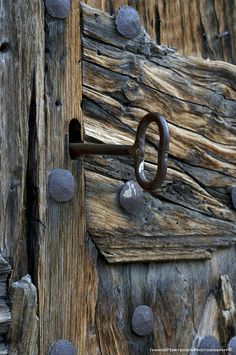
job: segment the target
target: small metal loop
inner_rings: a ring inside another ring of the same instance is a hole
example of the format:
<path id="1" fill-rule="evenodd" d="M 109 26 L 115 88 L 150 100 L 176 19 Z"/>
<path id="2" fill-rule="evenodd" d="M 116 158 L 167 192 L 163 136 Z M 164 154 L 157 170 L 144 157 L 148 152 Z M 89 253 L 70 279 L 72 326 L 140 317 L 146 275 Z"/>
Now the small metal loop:
<path id="1" fill-rule="evenodd" d="M 135 147 L 136 151 L 134 155 L 135 165 L 135 170 L 136 178 L 140 186 L 144 189 L 148 191 L 153 191 L 160 187 L 165 179 L 167 171 L 168 156 L 169 140 L 169 131 L 167 123 L 163 116 L 162 116 L 157 113 L 148 113 L 140 122 L 137 131 L 135 143 Z M 145 175 L 144 167 L 145 145 L 145 139 L 146 131 L 150 123 L 156 122 L 159 129 L 160 139 L 158 154 L 158 166 L 156 174 L 153 180 L 148 180 Z"/>

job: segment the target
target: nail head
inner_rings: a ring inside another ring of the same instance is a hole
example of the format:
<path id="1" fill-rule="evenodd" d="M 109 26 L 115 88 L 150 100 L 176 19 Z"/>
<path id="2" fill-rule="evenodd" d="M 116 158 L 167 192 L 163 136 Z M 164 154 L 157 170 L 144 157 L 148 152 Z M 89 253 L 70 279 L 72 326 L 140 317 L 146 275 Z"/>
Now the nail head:
<path id="1" fill-rule="evenodd" d="M 50 355 L 77 355 L 77 352 L 75 348 L 70 342 L 66 340 L 60 339 L 54 344 L 50 352 Z"/>
<path id="2" fill-rule="evenodd" d="M 198 350 L 201 350 L 201 354 L 204 355 L 219 355 L 220 344 L 219 342 L 214 336 L 208 335 L 209 336 L 204 336 L 200 341 L 199 345 L 198 346 Z"/>
<path id="3" fill-rule="evenodd" d="M 228 344 L 228 355 L 236 355 L 236 336 L 235 336 L 231 338 Z"/>
<path id="4" fill-rule="evenodd" d="M 71 0 L 45 0 L 45 4 L 47 11 L 50 16 L 55 17 L 61 19 L 63 19 L 67 17 L 69 13 L 71 4 Z"/>
<path id="5" fill-rule="evenodd" d="M 132 328 L 135 333 L 140 336 L 145 336 L 149 335 L 153 332 L 154 326 L 154 317 L 152 309 L 149 306 L 145 305 L 141 305 L 135 309 L 132 319 Z"/>
<path id="6" fill-rule="evenodd" d="M 119 198 L 120 204 L 126 212 L 133 215 L 140 211 L 142 209 L 143 205 L 143 191 L 142 189 L 137 182 L 131 180 L 131 181 L 126 182 L 120 192 Z"/>
<path id="7" fill-rule="evenodd" d="M 73 198 L 74 194 L 75 185 L 74 178 L 70 171 L 63 169 L 53 169 L 50 174 L 49 177 L 48 185 L 49 189 L 49 192 L 52 198 L 58 202 L 65 202 L 69 201 Z"/>
<path id="8" fill-rule="evenodd" d="M 133 7 L 129 6 L 121 6 L 123 7 L 119 7 L 116 18 L 115 17 L 115 22 L 117 30 L 122 36 L 131 39 L 133 39 L 139 35 L 141 31 L 141 22 L 140 17 L 138 13 Z"/>

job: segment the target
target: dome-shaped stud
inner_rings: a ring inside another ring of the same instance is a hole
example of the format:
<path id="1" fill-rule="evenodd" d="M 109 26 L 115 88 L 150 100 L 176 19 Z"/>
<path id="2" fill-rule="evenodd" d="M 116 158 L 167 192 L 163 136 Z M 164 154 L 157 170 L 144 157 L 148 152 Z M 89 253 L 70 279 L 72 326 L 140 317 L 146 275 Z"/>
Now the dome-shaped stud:
<path id="1" fill-rule="evenodd" d="M 213 336 L 209 335 L 202 337 L 202 338 L 199 343 L 198 348 L 200 351 L 201 355 L 219 355 L 219 350 L 221 347 L 219 341 Z"/>
<path id="2" fill-rule="evenodd" d="M 132 329 L 137 335 L 141 336 L 145 336 L 149 335 L 153 332 L 154 326 L 154 317 L 152 309 L 149 306 L 145 305 L 141 305 L 135 309 L 132 319 Z"/>
<path id="3" fill-rule="evenodd" d="M 123 6 L 118 9 L 117 17 L 116 15 L 115 22 L 117 30 L 122 36 L 127 38 L 129 39 L 133 39 L 137 37 L 140 34 L 141 30 L 141 22 L 140 17 L 138 13 L 133 7 L 129 6 Z"/>
<path id="4" fill-rule="evenodd" d="M 63 19 L 67 17 L 69 13 L 71 4 L 71 0 L 45 0 L 45 4 L 47 12 L 50 16 L 55 17 L 61 19 Z"/>
<path id="5" fill-rule="evenodd" d="M 54 344 L 50 352 L 50 355 L 77 355 L 77 352 L 75 348 L 70 342 L 66 340 L 60 339 Z"/>
<path id="6" fill-rule="evenodd" d="M 137 182 L 131 180 L 131 181 L 126 182 L 120 192 L 119 197 L 120 204 L 124 210 L 130 214 L 134 215 L 141 211 L 143 207 L 143 191 L 142 189 Z"/>
<path id="7" fill-rule="evenodd" d="M 236 355 L 236 336 L 235 336 L 231 338 L 228 344 L 228 355 Z"/>
<path id="8" fill-rule="evenodd" d="M 48 183 L 48 189 L 50 194 L 52 198 L 58 202 L 65 202 L 69 201 L 73 198 L 74 194 L 75 185 L 74 178 L 70 171 L 63 169 L 53 169 L 50 174 L 49 176 Z"/>
<path id="9" fill-rule="evenodd" d="M 231 197 L 233 208 L 236 209 L 236 186 L 234 186 L 231 191 Z"/>

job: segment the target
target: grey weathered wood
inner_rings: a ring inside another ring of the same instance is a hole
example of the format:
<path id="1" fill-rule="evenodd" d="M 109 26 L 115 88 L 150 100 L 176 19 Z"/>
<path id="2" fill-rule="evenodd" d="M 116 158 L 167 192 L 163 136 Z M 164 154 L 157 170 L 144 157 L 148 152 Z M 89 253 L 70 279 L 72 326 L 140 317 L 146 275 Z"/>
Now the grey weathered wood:
<path id="1" fill-rule="evenodd" d="M 37 188 L 32 182 L 29 175 L 29 167 L 32 163 L 32 154 L 36 141 L 30 141 L 28 137 L 34 137 L 35 104 L 39 113 L 41 103 L 39 95 L 43 79 L 39 75 L 43 50 L 42 33 L 43 28 L 42 17 L 42 5 L 40 1 L 34 0 L 27 4 L 23 4 L 16 1 L 10 1 L 0 0 L 1 15 L 0 28 L 1 37 L 0 44 L 0 80 L 1 84 L 0 101 L 0 112 L 1 124 L 0 128 L 1 138 L 0 150 L 1 170 L 1 195 L 0 218 L 0 245 L 4 256 L 10 259 L 13 267 L 13 277 L 18 278 L 28 273 L 27 234 L 29 228 L 40 228 L 38 219 L 31 216 L 35 196 L 37 195 Z M 36 91 L 39 96 L 36 100 Z"/>
<path id="2" fill-rule="evenodd" d="M 8 354 L 6 344 L 6 335 L 8 331 L 11 321 L 11 317 L 8 300 L 7 293 L 7 282 L 11 268 L 8 262 L 4 259 L 2 255 L 0 253 L 0 354 Z"/>
<path id="3" fill-rule="evenodd" d="M 87 201 L 88 229 L 100 250 L 109 262 L 120 262 L 153 260 L 202 259 L 210 257 L 209 251 L 235 242 L 235 227 L 236 215 L 230 199 L 230 190 L 236 183 L 235 174 L 236 132 L 234 114 L 236 107 L 236 71 L 234 66 L 229 64 L 182 57 L 167 48 L 155 45 L 144 30 L 133 42 L 120 36 L 115 27 L 114 18 L 82 4 L 83 14 L 83 106 L 85 117 L 85 134 L 88 141 L 105 143 L 132 144 L 139 120 L 148 112 L 159 112 L 167 118 L 170 130 L 170 152 L 167 177 L 162 187 L 152 194 L 146 193 L 144 210 L 135 218 L 124 212 L 118 204 L 118 195 L 124 180 L 134 179 L 132 159 L 105 157 L 86 157 L 85 164 L 87 170 Z M 153 174 L 155 170 L 155 150 L 158 145 L 156 130 L 150 128 L 147 138 L 146 159 L 148 172 Z"/>
<path id="4" fill-rule="evenodd" d="M 97 311 L 96 315 L 101 352 L 120 354 L 150 354 L 150 348 L 156 349 L 171 348 L 190 348 L 195 345 L 194 340 L 208 335 L 215 336 L 224 348 L 224 338 L 220 330 L 224 323 L 221 316 L 224 309 L 219 301 L 222 290 L 220 283 L 221 276 L 227 273 L 235 295 L 236 287 L 233 281 L 236 275 L 235 264 L 235 248 L 217 250 L 212 256 L 212 260 L 202 261 L 158 263 L 145 263 L 117 264 L 109 265 L 100 257 L 98 261 L 98 271 L 99 279 L 98 288 Z M 132 316 L 136 307 L 143 304 L 149 305 L 153 309 L 155 323 L 153 335 L 146 337 L 138 337 L 132 332 L 131 325 Z M 224 329 L 229 339 L 233 336 L 229 329 Z M 106 318 L 106 326 L 103 325 Z"/>
<path id="5" fill-rule="evenodd" d="M 33 284 L 29 275 L 25 275 L 20 281 L 13 282 L 10 287 L 9 293 L 11 308 L 11 312 L 12 320 L 10 330 L 8 336 L 9 341 L 10 339 L 9 350 L 10 355 L 11 354 L 23 355 L 27 354 L 34 355 L 39 355 L 38 341 L 39 331 L 39 320 L 37 314 L 38 310 L 37 293 L 36 287 Z"/>

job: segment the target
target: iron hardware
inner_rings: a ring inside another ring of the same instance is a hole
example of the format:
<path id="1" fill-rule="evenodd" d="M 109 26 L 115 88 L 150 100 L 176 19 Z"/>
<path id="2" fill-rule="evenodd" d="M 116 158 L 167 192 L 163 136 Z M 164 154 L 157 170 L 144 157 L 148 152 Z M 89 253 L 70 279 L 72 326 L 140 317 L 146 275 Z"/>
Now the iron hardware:
<path id="1" fill-rule="evenodd" d="M 71 0 L 45 0 L 45 4 L 48 14 L 51 16 L 59 19 L 63 19 L 67 17 L 69 13 L 71 5 Z"/>
<path id="2" fill-rule="evenodd" d="M 125 37 L 129 39 L 133 39 L 137 37 L 141 32 L 141 21 L 140 17 L 138 13 L 133 7 L 129 6 L 125 6 L 119 7 L 117 15 L 115 19 L 116 28 L 119 33 L 124 37 Z"/>
<path id="3" fill-rule="evenodd" d="M 132 328 L 133 332 L 140 336 L 145 336 L 149 335 L 153 332 L 154 326 L 154 315 L 152 310 L 149 306 L 145 305 L 141 305 L 136 308 L 133 314 L 132 321 Z"/>
<path id="4" fill-rule="evenodd" d="M 74 194 L 75 185 L 74 180 L 74 178 L 71 172 L 67 170 L 63 169 L 53 169 L 50 174 L 48 180 L 48 189 L 50 194 L 52 198 L 58 202 L 65 202 L 69 201 L 73 198 Z"/>
<path id="5" fill-rule="evenodd" d="M 84 155 L 96 154 L 97 155 L 126 155 L 134 158 L 135 166 L 135 173 L 137 181 L 142 188 L 148 191 L 153 191 L 161 186 L 166 176 L 168 159 L 169 137 L 169 131 L 167 123 L 163 116 L 157 113 L 149 113 L 143 117 L 138 126 L 135 141 L 132 146 L 128 145 L 100 144 L 70 143 L 69 145 L 70 155 L 72 159 L 80 159 Z M 154 179 L 150 181 L 146 178 L 144 169 L 145 147 L 145 137 L 146 131 L 150 123 L 156 122 L 159 129 L 160 140 L 159 144 L 158 161 L 158 168 Z"/>
<path id="6" fill-rule="evenodd" d="M 132 215 L 136 215 L 142 210 L 143 206 L 143 191 L 142 189 L 137 182 L 130 180 L 132 181 L 127 181 L 123 186 L 119 194 L 119 200 L 120 204 L 125 211 Z"/>

